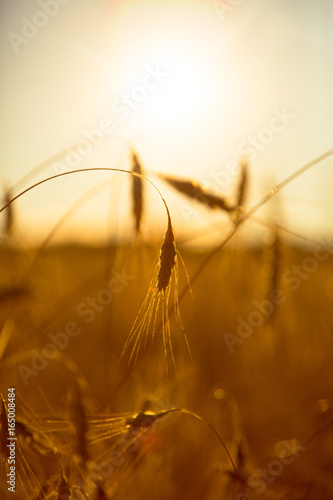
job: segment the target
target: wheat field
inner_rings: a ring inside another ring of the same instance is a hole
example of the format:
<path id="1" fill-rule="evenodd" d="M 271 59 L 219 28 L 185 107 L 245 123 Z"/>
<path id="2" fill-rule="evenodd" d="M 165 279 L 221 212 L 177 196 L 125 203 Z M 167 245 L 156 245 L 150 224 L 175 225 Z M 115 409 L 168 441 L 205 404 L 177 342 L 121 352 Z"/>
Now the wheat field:
<path id="1" fill-rule="evenodd" d="M 138 156 L 131 151 L 131 169 L 117 169 L 126 179 L 132 200 L 127 212 L 131 215 L 132 238 L 126 242 L 109 241 L 106 245 L 52 244 L 52 236 L 62 228 L 56 225 L 37 247 L 24 247 L 15 230 L 15 198 L 7 192 L 2 212 L 5 231 L 0 250 L 1 282 L 0 294 L 1 490 L 1 498 L 34 499 L 192 499 L 333 499 L 332 304 L 333 247 L 330 235 L 314 242 L 268 221 L 258 221 L 265 229 L 264 236 L 249 244 L 241 232 L 254 219 L 258 208 L 323 158 L 311 162 L 274 188 L 251 209 L 246 204 L 251 164 L 241 163 L 232 201 L 209 192 L 195 181 L 161 174 L 158 195 L 167 215 L 161 241 L 150 240 L 145 228 L 152 216 L 145 200 L 145 188 L 156 181 L 146 174 Z M 163 191 L 168 189 L 208 213 L 220 211 L 228 222 L 228 231 L 217 247 L 197 249 L 185 243 L 177 232 Z"/>

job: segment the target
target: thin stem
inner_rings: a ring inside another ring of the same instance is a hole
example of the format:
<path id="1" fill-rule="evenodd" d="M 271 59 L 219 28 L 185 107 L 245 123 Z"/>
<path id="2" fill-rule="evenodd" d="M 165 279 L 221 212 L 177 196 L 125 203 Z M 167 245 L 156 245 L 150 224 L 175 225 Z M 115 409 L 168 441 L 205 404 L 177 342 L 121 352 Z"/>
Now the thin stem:
<path id="1" fill-rule="evenodd" d="M 123 169 L 118 168 L 102 167 L 97 167 L 93 168 L 79 169 L 74 171 L 64 172 L 48 177 L 39 181 L 25 189 L 15 196 L 10 200 L 0 209 L 0 213 L 16 200 L 34 188 L 54 179 L 69 175 L 85 172 L 108 171 L 113 172 L 117 172 L 126 173 L 131 175 L 136 176 L 148 182 L 153 186 L 160 196 L 161 200 L 162 200 L 166 210 L 168 218 L 168 222 L 171 220 L 170 213 L 166 202 L 161 192 L 153 182 L 148 178 L 141 174 Z"/>
<path id="2" fill-rule="evenodd" d="M 245 490 L 243 482 L 238 472 L 237 468 L 233 459 L 228 449 L 223 440 L 219 434 L 213 426 L 202 417 L 191 411 L 186 409 L 181 408 L 177 408 L 173 411 L 178 411 L 184 414 L 186 414 L 190 415 L 206 425 L 215 435 L 219 441 L 222 445 L 231 463 L 242 490 L 245 496 L 245 498 L 249 500 L 249 498 Z"/>

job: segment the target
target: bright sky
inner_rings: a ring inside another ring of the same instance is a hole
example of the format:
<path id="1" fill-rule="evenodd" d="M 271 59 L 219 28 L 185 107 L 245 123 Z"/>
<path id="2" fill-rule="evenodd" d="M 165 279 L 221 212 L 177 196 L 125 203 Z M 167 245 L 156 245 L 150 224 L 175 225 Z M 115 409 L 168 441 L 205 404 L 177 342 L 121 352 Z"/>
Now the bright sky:
<path id="1" fill-rule="evenodd" d="M 333 1 L 325 0 L 228 0 L 161 0 L 157 1 L 139 0 L 4 0 L 0 3 L 1 33 L 0 61 L 2 69 L 0 105 L 0 179 L 7 185 L 15 185 L 26 174 L 43 161 L 71 145 L 96 136 L 96 128 L 105 132 L 108 138 L 95 146 L 79 150 L 69 158 L 64 157 L 24 183 L 17 185 L 16 192 L 34 181 L 62 170 L 100 166 L 128 168 L 126 143 L 117 137 L 130 140 L 147 170 L 194 178 L 216 192 L 230 195 L 237 179 L 231 168 L 242 154 L 249 156 L 251 168 L 251 205 L 275 184 L 309 161 L 333 147 Z M 332 227 L 333 157 L 297 180 L 268 205 L 264 213 L 285 226 L 304 234 L 319 236 Z M 20 227 L 43 227 L 43 235 L 82 194 L 110 176 L 103 173 L 74 175 L 38 188 L 17 202 L 16 211 Z M 111 218 L 115 222 L 127 212 L 128 179 L 114 174 L 111 190 L 86 203 L 85 209 L 77 212 L 75 220 L 85 239 L 99 230 L 104 231 L 108 220 L 110 193 L 112 197 Z M 221 219 L 177 196 L 159 182 L 159 186 L 169 203 L 177 231 L 200 228 L 205 224 L 219 225 Z M 165 224 L 163 207 L 156 194 L 149 188 L 147 226 Z"/>

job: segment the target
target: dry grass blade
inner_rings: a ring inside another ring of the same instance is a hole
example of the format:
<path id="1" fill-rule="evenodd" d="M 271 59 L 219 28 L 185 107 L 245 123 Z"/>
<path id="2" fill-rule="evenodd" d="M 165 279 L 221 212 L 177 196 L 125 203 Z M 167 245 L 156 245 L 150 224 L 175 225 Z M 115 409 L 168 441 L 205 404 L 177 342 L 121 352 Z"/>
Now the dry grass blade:
<path id="1" fill-rule="evenodd" d="M 201 185 L 190 180 L 180 179 L 168 176 L 162 175 L 161 174 L 161 178 L 179 192 L 196 201 L 197 201 L 211 209 L 218 209 L 223 210 L 229 212 L 233 210 L 233 206 L 231 208 L 223 197 L 214 195 L 205 190 Z"/>
<path id="2" fill-rule="evenodd" d="M 132 182 L 132 190 L 133 208 L 133 212 L 135 223 L 135 228 L 138 235 L 141 231 L 141 227 L 143 212 L 143 183 L 142 178 L 136 175 L 133 175 Z M 143 175 L 143 170 L 136 154 L 133 152 L 131 153 L 132 165 L 132 169 L 131 171 L 135 174 Z"/>

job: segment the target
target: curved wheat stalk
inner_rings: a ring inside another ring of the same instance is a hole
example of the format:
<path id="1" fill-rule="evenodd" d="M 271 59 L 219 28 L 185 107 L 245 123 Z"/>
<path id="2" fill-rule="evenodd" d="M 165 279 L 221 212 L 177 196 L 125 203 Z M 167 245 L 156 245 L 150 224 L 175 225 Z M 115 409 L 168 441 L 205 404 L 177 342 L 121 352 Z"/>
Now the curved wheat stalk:
<path id="1" fill-rule="evenodd" d="M 137 177 L 141 180 L 145 180 L 151 184 L 157 191 L 165 207 L 167 213 L 168 223 L 167 230 L 163 242 L 159 259 L 157 265 L 155 265 L 153 276 L 147 296 L 140 310 L 121 354 L 121 359 L 129 346 L 133 342 L 129 363 L 132 359 L 136 360 L 142 344 L 143 337 L 145 338 L 144 345 L 146 342 L 152 319 L 153 317 L 153 339 L 158 310 L 161 308 L 163 331 L 162 336 L 163 340 L 165 360 L 167 365 L 168 354 L 171 355 L 173 365 L 175 368 L 175 361 L 172 348 L 169 318 L 169 302 L 172 280 L 174 284 L 174 305 L 178 325 L 182 326 L 181 323 L 178 302 L 178 264 L 177 259 L 178 251 L 176 247 L 174 233 L 172 226 L 170 213 L 166 202 L 160 191 L 151 180 L 139 173 L 117 168 L 98 167 L 94 168 L 84 169 L 57 174 L 44 179 L 27 188 L 10 200 L 0 209 L 0 213 L 17 199 L 36 187 L 57 178 L 80 173 L 85 172 L 107 171 L 125 173 Z M 189 347 L 187 339 L 184 333 L 185 340 L 189 350 Z"/>

